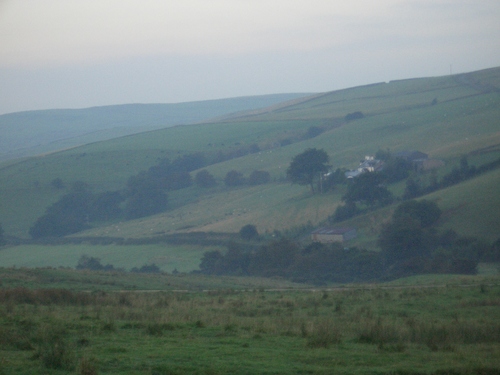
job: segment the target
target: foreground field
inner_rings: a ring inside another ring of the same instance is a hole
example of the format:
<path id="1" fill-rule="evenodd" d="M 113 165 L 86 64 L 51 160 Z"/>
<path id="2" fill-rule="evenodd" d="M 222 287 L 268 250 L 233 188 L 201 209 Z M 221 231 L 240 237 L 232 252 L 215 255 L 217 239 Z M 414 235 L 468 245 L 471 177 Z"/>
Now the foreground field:
<path id="1" fill-rule="evenodd" d="M 3 280 L 10 280 L 0 292 L 0 374 L 11 374 L 243 374 L 500 374 L 500 288 L 497 277 L 444 277 L 421 286 L 397 284 L 374 286 L 350 286 L 321 290 L 298 290 L 289 285 L 281 290 L 217 288 L 207 292 L 140 292 L 136 291 L 106 292 L 74 292 L 67 289 L 43 289 L 7 288 L 14 276 L 27 275 L 26 271 L 3 269 Z M 73 273 L 95 281 L 100 274 Z M 40 277 L 39 270 L 32 274 L 33 278 Z M 46 270 L 46 274 L 54 274 L 55 270 Z"/>

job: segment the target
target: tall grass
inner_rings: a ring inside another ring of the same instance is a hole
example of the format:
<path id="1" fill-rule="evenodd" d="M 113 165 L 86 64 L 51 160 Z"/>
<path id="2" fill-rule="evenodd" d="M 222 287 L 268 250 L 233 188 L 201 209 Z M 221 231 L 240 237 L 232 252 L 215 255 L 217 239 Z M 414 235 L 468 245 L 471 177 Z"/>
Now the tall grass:
<path id="1" fill-rule="evenodd" d="M 289 292 L 236 291 L 229 290 L 204 293 L 140 292 L 91 293 L 62 290 L 29 290 L 22 288 L 0 290 L 0 354 L 9 351 L 19 357 L 17 369 L 29 367 L 25 353 L 31 353 L 31 359 L 47 370 L 76 371 L 81 374 L 107 373 L 114 362 L 123 373 L 133 373 L 135 357 L 155 368 L 171 368 L 172 364 L 159 348 L 169 346 L 173 358 L 184 361 L 192 357 L 191 351 L 199 352 L 196 362 L 201 368 L 211 363 L 210 350 L 229 350 L 242 364 L 246 355 L 242 350 L 251 351 L 256 358 L 273 353 L 277 356 L 269 365 L 284 366 L 293 373 L 313 369 L 307 365 L 323 351 L 359 362 L 359 353 L 364 353 L 366 363 L 386 369 L 380 373 L 387 373 L 395 365 L 414 364 L 429 356 L 433 356 L 433 361 L 424 365 L 422 373 L 437 373 L 438 369 L 448 368 L 460 374 L 471 368 L 500 368 L 500 330 L 498 311 L 500 304 L 500 287 L 492 285 L 482 289 L 476 286 L 455 288 L 352 289 L 347 291 Z M 229 373 L 236 370 L 225 353 L 218 352 L 225 360 L 211 369 L 217 373 Z M 295 353 L 292 367 L 285 363 L 281 347 Z M 366 369 L 359 365 L 345 365 L 343 371 L 362 374 Z M 189 366 L 177 365 L 177 373 L 189 373 Z M 377 357 L 384 357 L 388 364 L 379 364 Z"/>

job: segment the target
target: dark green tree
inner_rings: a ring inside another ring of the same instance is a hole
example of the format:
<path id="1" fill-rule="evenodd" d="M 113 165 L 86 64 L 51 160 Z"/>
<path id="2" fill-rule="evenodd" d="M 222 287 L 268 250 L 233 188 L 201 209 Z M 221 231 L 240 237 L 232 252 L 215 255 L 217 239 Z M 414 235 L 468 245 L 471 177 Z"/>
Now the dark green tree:
<path id="1" fill-rule="evenodd" d="M 208 172 L 206 169 L 199 171 L 195 176 L 195 184 L 199 187 L 205 188 L 209 188 L 213 187 L 217 185 L 216 181 L 213 175 Z"/>
<path id="2" fill-rule="evenodd" d="M 170 165 L 170 169 L 174 171 L 181 171 L 190 172 L 201 168 L 206 165 L 206 161 L 204 155 L 201 153 L 196 153 L 192 154 L 189 154 L 181 156 L 175 159 Z"/>
<path id="3" fill-rule="evenodd" d="M 249 271 L 252 274 L 266 277 L 271 276 L 287 276 L 290 267 L 294 262 L 295 258 L 299 251 L 298 245 L 291 241 L 285 238 L 281 239 L 262 246 L 259 250 L 258 249 L 250 260 Z"/>
<path id="4" fill-rule="evenodd" d="M 107 221 L 118 217 L 122 214 L 122 210 L 119 205 L 125 200 L 124 196 L 120 192 L 116 191 L 107 191 L 94 196 L 92 206 L 90 213 L 90 221 Z"/>
<path id="5" fill-rule="evenodd" d="M 336 209 L 333 216 L 330 216 L 329 219 L 330 222 L 338 222 L 349 219 L 350 218 L 358 214 L 360 211 L 354 202 L 350 201 L 348 201 L 343 205 L 339 205 Z"/>
<path id="6" fill-rule="evenodd" d="M 424 233 L 419 221 L 407 215 L 401 216 L 398 220 L 394 220 L 384 226 L 378 238 L 378 242 L 387 265 L 390 265 L 403 262 L 413 258 L 424 257 L 429 255 L 425 248 Z"/>
<path id="7" fill-rule="evenodd" d="M 442 212 L 435 202 L 423 199 L 419 201 L 414 200 L 410 200 L 402 203 L 398 206 L 394 212 L 392 219 L 395 221 L 404 216 L 409 216 L 415 220 L 418 220 L 422 228 L 427 228 L 433 225 L 438 221 L 440 217 Z"/>
<path id="8" fill-rule="evenodd" d="M 201 272 L 205 274 L 219 274 L 221 269 L 220 264 L 224 257 L 218 249 L 213 251 L 205 252 L 202 257 L 201 262 L 199 266 Z"/>
<path id="9" fill-rule="evenodd" d="M 411 200 L 399 205 L 394 212 L 391 221 L 384 226 L 378 238 L 378 243 L 388 265 L 405 262 L 413 258 L 429 258 L 433 249 L 439 244 L 440 239 L 435 233 L 432 227 L 438 220 L 441 214 L 441 211 L 435 202 L 424 200 L 419 201 Z"/>
<path id="10" fill-rule="evenodd" d="M 311 148 L 295 156 L 287 170 L 287 177 L 294 183 L 302 185 L 310 185 L 312 193 L 315 193 L 314 185 L 320 178 L 321 174 L 325 173 L 328 169 L 328 165 L 327 165 L 329 158 L 327 153 L 322 149 Z"/>
<path id="11" fill-rule="evenodd" d="M 127 219 L 134 219 L 142 217 L 149 216 L 166 211 L 168 207 L 168 196 L 163 190 L 154 188 L 147 190 L 141 190 L 133 193 L 128 199 L 125 208 L 125 214 Z"/>
<path id="12" fill-rule="evenodd" d="M 382 206 L 393 203 L 393 195 L 383 184 L 383 177 L 377 173 L 368 172 L 362 174 L 348 182 L 347 193 L 341 199 L 347 203 L 355 203 L 359 202 L 369 206 L 374 206 L 378 204 Z"/>
<path id="13" fill-rule="evenodd" d="M 412 177 L 410 177 L 406 180 L 405 185 L 405 189 L 403 195 L 403 199 L 407 200 L 408 199 L 412 199 L 418 197 L 421 193 L 422 190 L 420 185 L 419 180 Z"/>
<path id="14" fill-rule="evenodd" d="M 385 161 L 384 168 L 380 173 L 388 183 L 392 183 L 397 182 L 403 180 L 408 177 L 410 172 L 412 169 L 412 163 L 402 158 L 396 157 L 391 156 L 390 158 Z"/>
<path id="15" fill-rule="evenodd" d="M 4 235 L 4 231 L 0 222 L 0 246 L 2 246 L 6 244 L 6 241 Z"/>
<path id="16" fill-rule="evenodd" d="M 44 215 L 39 218 L 29 230 L 30 235 L 35 239 L 45 237 L 58 237 L 78 232 L 87 228 L 91 217 L 92 211 L 93 196 L 87 184 L 83 182 L 79 181 L 73 184 L 69 192 L 61 197 L 58 201 L 48 207 Z"/>
<path id="17" fill-rule="evenodd" d="M 256 226 L 251 224 L 247 224 L 240 229 L 239 234 L 242 239 L 247 240 L 252 240 L 258 238 L 258 232 Z"/>
<path id="18" fill-rule="evenodd" d="M 136 175 L 129 178 L 126 191 L 127 199 L 125 207 L 125 215 L 127 219 L 133 219 L 153 215 L 165 211 L 168 207 L 168 197 L 165 191 L 157 184 L 155 180 L 148 178 L 148 173 L 143 171 Z"/>
<path id="19" fill-rule="evenodd" d="M 114 270 L 114 268 L 111 264 L 103 265 L 101 263 L 100 258 L 92 257 L 91 257 L 87 255 L 82 255 L 78 261 L 76 268 L 78 270 L 85 270 L 83 269 L 98 271 L 98 270 L 102 270 L 109 271 Z"/>
<path id="20" fill-rule="evenodd" d="M 325 129 L 320 127 L 314 126 L 310 126 L 312 127 L 309 127 L 305 135 L 304 134 L 304 139 L 310 139 L 320 135 L 321 134 L 325 131 Z"/>
<path id="21" fill-rule="evenodd" d="M 161 269 L 155 264 L 154 263 L 149 265 L 146 264 L 140 267 L 141 268 L 133 267 L 131 270 L 131 272 L 138 273 L 161 273 Z"/>

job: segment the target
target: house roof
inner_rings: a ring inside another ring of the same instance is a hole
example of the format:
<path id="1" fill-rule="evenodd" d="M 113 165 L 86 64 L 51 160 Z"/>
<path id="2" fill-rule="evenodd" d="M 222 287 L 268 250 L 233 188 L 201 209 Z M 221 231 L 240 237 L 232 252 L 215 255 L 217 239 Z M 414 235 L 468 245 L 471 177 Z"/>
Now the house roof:
<path id="1" fill-rule="evenodd" d="M 337 235 L 339 235 L 347 233 L 351 231 L 355 230 L 355 228 L 349 227 L 336 228 L 332 227 L 324 227 L 314 230 L 311 234 Z"/>

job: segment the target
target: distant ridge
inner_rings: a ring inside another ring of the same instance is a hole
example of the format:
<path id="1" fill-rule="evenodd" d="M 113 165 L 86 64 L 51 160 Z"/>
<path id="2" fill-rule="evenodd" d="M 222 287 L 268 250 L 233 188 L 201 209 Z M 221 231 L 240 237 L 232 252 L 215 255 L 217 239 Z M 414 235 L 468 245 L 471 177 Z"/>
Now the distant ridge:
<path id="1" fill-rule="evenodd" d="M 130 104 L 103 106 L 80 109 L 59 109 L 24 111 L 0 115 L 0 161 L 22 157 L 31 156 L 94 142 L 177 125 L 198 123 L 221 115 L 271 106 L 275 104 L 310 95 L 303 93 L 291 93 L 241 97 L 213 100 L 164 104 Z"/>

